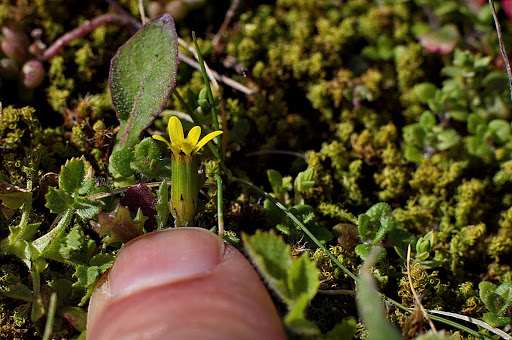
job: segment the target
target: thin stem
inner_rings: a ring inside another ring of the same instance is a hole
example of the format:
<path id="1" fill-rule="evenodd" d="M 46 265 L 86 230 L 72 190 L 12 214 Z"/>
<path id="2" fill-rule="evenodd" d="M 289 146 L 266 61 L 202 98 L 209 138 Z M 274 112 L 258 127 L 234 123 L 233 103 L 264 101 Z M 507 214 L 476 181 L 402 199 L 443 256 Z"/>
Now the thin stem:
<path id="1" fill-rule="evenodd" d="M 258 192 L 268 199 L 273 203 L 287 215 L 293 222 L 297 224 L 304 233 L 313 240 L 314 243 L 329 256 L 332 261 L 349 276 L 356 282 L 359 280 L 356 275 L 355 275 L 342 264 L 338 260 L 335 256 L 330 253 L 322 244 L 304 225 L 304 224 L 283 205 L 273 197 L 269 194 L 252 183 L 240 178 L 236 177 L 232 177 L 232 180 L 243 184 Z"/>
<path id="2" fill-rule="evenodd" d="M 87 21 L 80 26 L 66 33 L 59 38 L 48 48 L 40 55 L 36 58 L 41 61 L 46 61 L 58 54 L 66 46 L 73 41 L 84 36 L 99 26 L 106 24 L 112 24 L 122 26 L 132 26 L 132 22 L 123 15 L 108 13 L 110 14 L 104 14 Z"/>
<path id="3" fill-rule="evenodd" d="M 502 36 L 501 27 L 499 22 L 497 16 L 494 6 L 494 2 L 493 0 L 489 0 L 489 4 L 492 11 L 492 13 L 495 24 L 497 34 L 500 48 L 500 51 L 505 63 L 507 74 L 509 81 L 509 87 L 511 94 L 511 100 L 512 98 L 512 72 L 510 64 Z"/>
<path id="4" fill-rule="evenodd" d="M 223 194 L 222 179 L 218 171 L 214 175 L 217 181 L 217 186 L 218 190 L 217 195 L 217 199 L 218 221 L 218 234 L 221 238 L 224 234 L 224 225 L 223 204 Z"/>
<path id="5" fill-rule="evenodd" d="M 42 339 L 45 340 L 49 340 L 53 329 L 53 325 L 55 317 L 56 310 L 57 304 L 57 293 L 54 291 L 51 295 L 49 304 L 49 308 L 45 326 L 44 334 Z"/>
<path id="6" fill-rule="evenodd" d="M 211 112 L 215 129 L 216 130 L 221 130 L 219 122 L 215 105 L 215 101 L 211 90 L 210 83 L 205 69 L 204 62 L 197 41 L 194 31 L 192 34 L 193 40 L 197 53 L 198 60 L 200 64 L 202 72 L 204 82 L 210 104 Z M 216 137 L 218 142 L 219 154 L 222 159 L 222 134 Z"/>

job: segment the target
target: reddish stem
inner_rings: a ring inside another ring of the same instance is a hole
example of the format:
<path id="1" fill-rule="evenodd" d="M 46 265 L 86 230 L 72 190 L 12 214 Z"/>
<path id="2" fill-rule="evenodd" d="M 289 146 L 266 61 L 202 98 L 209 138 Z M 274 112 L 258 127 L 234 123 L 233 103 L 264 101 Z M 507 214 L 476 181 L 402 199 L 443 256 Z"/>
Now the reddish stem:
<path id="1" fill-rule="evenodd" d="M 58 54 L 61 50 L 74 40 L 82 37 L 101 25 L 108 24 L 133 27 L 132 23 L 125 16 L 117 14 L 104 14 L 89 20 L 80 26 L 66 33 L 59 38 L 48 48 L 40 55 L 36 58 L 41 61 L 46 61 Z"/>

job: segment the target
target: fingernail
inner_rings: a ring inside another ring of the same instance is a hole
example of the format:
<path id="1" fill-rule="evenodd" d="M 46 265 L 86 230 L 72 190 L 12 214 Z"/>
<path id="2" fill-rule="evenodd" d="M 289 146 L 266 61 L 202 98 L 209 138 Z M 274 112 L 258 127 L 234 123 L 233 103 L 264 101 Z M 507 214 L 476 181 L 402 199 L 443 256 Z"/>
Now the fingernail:
<path id="1" fill-rule="evenodd" d="M 144 235 L 129 243 L 122 248 L 110 273 L 110 292 L 112 297 L 119 297 L 149 288 L 199 277 L 206 275 L 212 271 L 221 263 L 225 250 L 224 242 L 217 236 L 206 229 L 196 228 L 177 228 Z"/>

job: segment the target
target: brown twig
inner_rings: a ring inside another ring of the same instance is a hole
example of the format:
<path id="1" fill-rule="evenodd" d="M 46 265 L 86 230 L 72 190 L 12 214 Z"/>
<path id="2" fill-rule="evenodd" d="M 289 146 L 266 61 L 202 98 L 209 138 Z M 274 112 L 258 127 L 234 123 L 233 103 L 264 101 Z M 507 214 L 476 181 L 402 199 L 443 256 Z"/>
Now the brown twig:
<path id="1" fill-rule="evenodd" d="M 104 14 L 87 21 L 80 26 L 66 33 L 59 38 L 48 48 L 40 55 L 36 58 L 41 61 L 47 61 L 59 53 L 66 46 L 73 41 L 84 36 L 99 26 L 106 24 L 110 24 L 122 26 L 132 26 L 132 23 L 124 15 L 108 13 L 110 14 Z"/>
<path id="2" fill-rule="evenodd" d="M 493 0 L 489 0 L 489 5 L 492 11 L 493 17 L 495 24 L 497 34 L 500 48 L 500 51 L 505 63 L 507 74 L 509 81 L 509 87 L 511 94 L 511 100 L 512 98 L 512 72 L 511 67 L 506 50 L 503 40 L 502 36 L 501 27 L 499 22 L 497 16 L 494 6 L 494 2 Z"/>
<path id="3" fill-rule="evenodd" d="M 225 18 L 219 29 L 212 40 L 212 44 L 215 48 L 217 46 L 224 31 L 226 30 L 235 14 L 236 10 L 239 6 L 241 1 L 239 0 L 234 0 L 228 10 L 226 11 Z"/>

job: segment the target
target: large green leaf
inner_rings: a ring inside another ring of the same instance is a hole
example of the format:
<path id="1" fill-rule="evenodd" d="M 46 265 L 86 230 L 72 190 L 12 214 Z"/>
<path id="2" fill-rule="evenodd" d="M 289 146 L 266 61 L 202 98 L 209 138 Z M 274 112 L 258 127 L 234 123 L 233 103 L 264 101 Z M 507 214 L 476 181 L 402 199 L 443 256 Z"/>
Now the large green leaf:
<path id="1" fill-rule="evenodd" d="M 150 21 L 144 26 L 121 47 L 111 61 L 109 84 L 113 103 L 117 111 L 117 115 L 120 122 L 120 130 L 118 134 L 114 152 L 127 148 L 131 150 L 138 141 L 141 131 L 151 124 L 154 119 L 164 108 L 175 85 L 178 60 L 178 47 L 177 36 L 173 19 L 169 14 L 165 14 Z"/>

